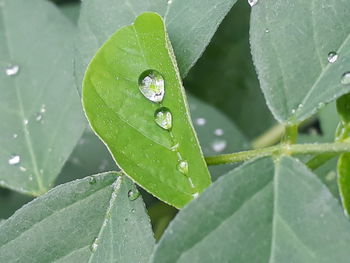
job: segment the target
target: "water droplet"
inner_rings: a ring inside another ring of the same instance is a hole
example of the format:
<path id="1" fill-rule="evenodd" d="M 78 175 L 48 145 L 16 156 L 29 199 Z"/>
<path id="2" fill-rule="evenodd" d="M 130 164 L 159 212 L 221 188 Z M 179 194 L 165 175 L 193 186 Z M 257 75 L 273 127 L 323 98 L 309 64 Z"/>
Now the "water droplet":
<path id="1" fill-rule="evenodd" d="M 271 31 L 269 29 L 265 29 L 265 33 L 269 33 Z"/>
<path id="2" fill-rule="evenodd" d="M 227 146 L 227 144 L 226 140 L 218 139 L 216 141 L 215 139 L 213 143 L 212 144 L 212 149 L 216 152 L 221 152 L 225 150 Z"/>
<path id="3" fill-rule="evenodd" d="M 135 209 L 131 209 L 131 213 L 134 213 L 135 211 Z"/>
<path id="4" fill-rule="evenodd" d="M 202 126 L 206 124 L 206 119 L 204 118 L 198 118 L 196 119 L 196 123 L 198 126 Z"/>
<path id="5" fill-rule="evenodd" d="M 258 0 L 248 0 L 248 2 L 251 7 L 255 6 L 258 2 Z"/>
<path id="6" fill-rule="evenodd" d="M 214 134 L 218 136 L 222 136 L 224 133 L 223 129 L 216 129 L 214 132 Z"/>
<path id="7" fill-rule="evenodd" d="M 16 139 L 18 138 L 18 134 L 13 134 L 13 138 Z"/>
<path id="8" fill-rule="evenodd" d="M 188 162 L 184 160 L 180 160 L 177 165 L 177 168 L 182 174 L 187 175 L 188 173 Z"/>
<path id="9" fill-rule="evenodd" d="M 98 242 L 99 242 L 98 238 L 95 238 L 91 246 L 90 247 L 91 252 L 95 252 L 97 250 L 98 246 Z"/>
<path id="10" fill-rule="evenodd" d="M 90 179 L 88 181 L 90 182 L 88 183 L 92 185 L 96 184 L 97 181 L 95 177 L 92 176 L 88 178 Z"/>
<path id="11" fill-rule="evenodd" d="M 177 151 L 179 146 L 179 143 L 175 143 L 171 148 L 171 151 Z"/>
<path id="12" fill-rule="evenodd" d="M 18 74 L 19 70 L 19 66 L 17 65 L 13 65 L 7 68 L 6 69 L 5 71 L 7 76 L 13 76 L 17 74 Z"/>
<path id="13" fill-rule="evenodd" d="M 172 127 L 172 115 L 169 109 L 162 107 L 155 112 L 155 122 L 162 128 L 166 130 L 170 130 Z"/>
<path id="14" fill-rule="evenodd" d="M 42 120 L 43 117 L 42 114 L 38 113 L 36 116 L 35 120 L 38 122 Z"/>
<path id="15" fill-rule="evenodd" d="M 28 119 L 24 119 L 23 123 L 24 121 L 24 125 L 27 125 L 29 123 Z"/>
<path id="16" fill-rule="evenodd" d="M 341 84 L 345 85 L 349 85 L 350 83 L 350 72 L 347 72 L 342 75 Z"/>
<path id="17" fill-rule="evenodd" d="M 20 156 L 16 154 L 12 155 L 11 155 L 10 159 L 8 161 L 9 164 L 12 165 L 16 165 L 20 163 Z"/>
<path id="18" fill-rule="evenodd" d="M 41 113 L 45 113 L 46 111 L 46 105 L 44 104 L 42 104 L 40 111 Z"/>
<path id="19" fill-rule="evenodd" d="M 172 4 L 173 0 L 168 0 L 167 3 L 168 5 Z"/>
<path id="20" fill-rule="evenodd" d="M 192 194 L 193 198 L 198 198 L 199 194 L 197 191 L 196 193 Z"/>
<path id="21" fill-rule="evenodd" d="M 165 93 L 164 84 L 164 80 L 161 74 L 158 72 L 154 70 L 147 70 L 142 73 L 139 78 L 139 88 L 142 94 L 149 100 L 153 102 L 157 102 L 158 103 L 162 101 Z"/>
<path id="22" fill-rule="evenodd" d="M 21 166 L 18 168 L 23 172 L 25 172 L 27 169 L 25 167 Z"/>
<path id="23" fill-rule="evenodd" d="M 337 53 L 333 51 L 334 52 L 330 52 L 328 55 L 328 59 L 327 57 L 329 63 L 334 63 L 336 62 L 338 58 L 338 54 Z"/>
<path id="24" fill-rule="evenodd" d="M 137 189 L 133 189 L 128 191 L 128 196 L 129 200 L 133 201 L 137 199 L 140 195 L 139 191 Z"/>

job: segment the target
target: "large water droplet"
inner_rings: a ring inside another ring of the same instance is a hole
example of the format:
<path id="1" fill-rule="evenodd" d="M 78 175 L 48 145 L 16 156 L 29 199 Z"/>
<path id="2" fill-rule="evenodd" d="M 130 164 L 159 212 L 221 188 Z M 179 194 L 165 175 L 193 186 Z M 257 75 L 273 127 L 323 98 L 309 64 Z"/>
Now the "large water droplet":
<path id="1" fill-rule="evenodd" d="M 6 75 L 10 76 L 14 76 L 14 75 L 18 74 L 19 70 L 19 66 L 17 65 L 13 65 L 7 68 L 6 69 L 5 71 Z"/>
<path id="2" fill-rule="evenodd" d="M 162 107 L 155 112 L 155 121 L 160 127 L 164 129 L 169 130 L 172 128 L 172 115 L 169 109 Z"/>
<path id="3" fill-rule="evenodd" d="M 347 72 L 342 75 L 341 83 L 344 85 L 349 85 L 350 83 L 350 72 Z"/>
<path id="4" fill-rule="evenodd" d="M 337 61 L 338 57 L 338 54 L 337 53 L 333 51 L 334 52 L 330 52 L 328 55 L 328 61 L 329 63 L 333 63 Z"/>
<path id="5" fill-rule="evenodd" d="M 188 162 L 184 160 L 180 160 L 177 165 L 177 168 L 182 174 L 187 175 L 188 173 Z"/>
<path id="6" fill-rule="evenodd" d="M 202 126 L 206 124 L 206 119 L 204 118 L 198 118 L 196 119 L 196 123 L 198 126 Z"/>
<path id="7" fill-rule="evenodd" d="M 133 201 L 137 199 L 140 195 L 139 191 L 135 188 L 136 189 L 129 190 L 128 192 L 128 196 L 129 200 Z"/>
<path id="8" fill-rule="evenodd" d="M 165 93 L 164 84 L 164 80 L 162 76 L 158 71 L 152 70 L 147 70 L 142 73 L 139 78 L 139 88 L 142 94 L 148 99 L 153 102 L 157 102 L 158 103 L 162 101 Z"/>
<path id="9" fill-rule="evenodd" d="M 212 144 L 212 149 L 216 152 L 221 152 L 225 150 L 227 146 L 227 142 L 225 140 L 217 139 L 218 140 L 214 140 L 214 142 Z"/>
<path id="10" fill-rule="evenodd" d="M 258 0 L 248 0 L 248 2 L 251 7 L 255 6 L 258 2 Z"/>
<path id="11" fill-rule="evenodd" d="M 12 165 L 16 165 L 20 163 L 20 156 L 16 154 L 12 155 L 11 155 L 10 159 L 8 161 L 9 164 Z"/>

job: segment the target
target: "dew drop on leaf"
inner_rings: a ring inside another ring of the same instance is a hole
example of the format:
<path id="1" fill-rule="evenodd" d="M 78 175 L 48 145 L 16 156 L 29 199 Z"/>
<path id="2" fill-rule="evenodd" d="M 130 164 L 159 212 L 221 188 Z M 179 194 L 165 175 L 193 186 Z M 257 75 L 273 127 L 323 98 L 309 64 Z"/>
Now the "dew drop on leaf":
<path id="1" fill-rule="evenodd" d="M 99 242 L 98 238 L 95 238 L 91 246 L 90 247 L 91 252 L 95 252 L 97 250 L 98 246 L 98 240 Z"/>
<path id="2" fill-rule="evenodd" d="M 251 7 L 255 6 L 258 2 L 258 0 L 248 0 L 248 2 Z"/>
<path id="3" fill-rule="evenodd" d="M 206 119 L 204 118 L 198 118 L 196 119 L 196 123 L 198 126 L 202 126 L 206 124 Z"/>
<path id="4" fill-rule="evenodd" d="M 193 198 L 198 198 L 199 194 L 197 191 L 196 193 L 192 194 Z"/>
<path id="5" fill-rule="evenodd" d="M 166 130 L 170 130 L 172 127 L 172 115 L 170 111 L 170 110 L 165 107 L 163 107 L 155 111 L 155 122 L 162 128 Z"/>
<path id="6" fill-rule="evenodd" d="M 42 120 L 43 119 L 43 115 L 39 113 L 35 116 L 37 117 L 34 119 L 38 122 Z"/>
<path id="7" fill-rule="evenodd" d="M 178 172 L 179 170 L 182 174 L 187 175 L 188 173 L 188 162 L 184 160 L 180 160 L 177 165 Z"/>
<path id="8" fill-rule="evenodd" d="M 17 65 L 13 65 L 11 66 L 7 68 L 6 68 L 5 72 L 7 76 L 13 76 L 18 74 L 19 70 L 19 66 Z"/>
<path id="9" fill-rule="evenodd" d="M 20 156 L 16 154 L 13 155 L 12 154 L 8 161 L 9 164 L 12 165 L 16 165 L 20 163 Z"/>
<path id="10" fill-rule="evenodd" d="M 327 58 L 329 63 L 334 63 L 336 62 L 338 58 L 338 54 L 335 52 L 333 51 L 328 54 L 328 58 Z"/>
<path id="11" fill-rule="evenodd" d="M 221 139 L 217 139 L 213 141 L 212 145 L 212 149 L 216 152 L 221 152 L 225 150 L 227 146 L 227 144 L 226 140 Z"/>
<path id="12" fill-rule="evenodd" d="M 342 75 L 341 84 L 345 85 L 349 85 L 350 83 L 350 72 L 347 72 Z"/>
<path id="13" fill-rule="evenodd" d="M 137 199 L 140 195 L 139 191 L 136 189 L 131 189 L 133 190 L 129 190 L 128 193 L 128 197 L 130 201 L 133 201 Z"/>
<path id="14" fill-rule="evenodd" d="M 23 123 L 24 121 L 24 125 L 27 125 L 29 123 L 28 119 L 24 119 Z"/>
<path id="15" fill-rule="evenodd" d="M 16 134 L 13 134 L 13 138 L 16 139 L 18 138 L 18 134 L 14 133 Z"/>
<path id="16" fill-rule="evenodd" d="M 162 101 L 165 93 L 164 85 L 164 81 L 163 77 L 158 71 L 154 70 L 146 70 L 140 75 L 138 83 L 139 83 L 139 88 L 142 94 L 150 101 L 158 103 Z"/>
<path id="17" fill-rule="evenodd" d="M 223 129 L 218 128 L 218 130 L 217 128 L 214 132 L 214 134 L 218 136 L 222 136 L 224 133 Z"/>

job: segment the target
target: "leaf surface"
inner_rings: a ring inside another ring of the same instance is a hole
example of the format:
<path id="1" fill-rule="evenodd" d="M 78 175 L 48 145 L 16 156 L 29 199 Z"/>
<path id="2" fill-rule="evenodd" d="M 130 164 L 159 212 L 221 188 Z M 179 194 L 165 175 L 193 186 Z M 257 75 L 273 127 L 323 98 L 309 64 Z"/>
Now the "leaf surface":
<path id="1" fill-rule="evenodd" d="M 85 111 L 93 129 L 105 143 L 119 166 L 123 171 L 145 189 L 162 200 L 178 207 L 182 207 L 198 193 L 202 192 L 210 183 L 210 177 L 195 133 L 190 120 L 185 95 L 165 29 L 162 18 L 154 13 L 144 13 L 137 18 L 133 24 L 118 31 L 103 45 L 90 64 L 85 76 L 83 86 L 83 102 Z M 145 98 L 139 89 L 139 79 L 147 70 L 155 70 L 161 74 L 165 84 L 165 94 L 162 103 L 155 103 Z M 171 132 L 158 126 L 155 121 L 155 112 L 162 107 L 169 109 L 172 115 L 172 125 Z M 188 173 L 181 173 L 177 166 L 182 161 L 186 161 L 188 165 Z"/>
<path id="2" fill-rule="evenodd" d="M 141 197 L 131 201 L 128 196 L 128 191 L 136 189 L 129 179 L 119 176 L 115 173 L 105 173 L 68 183 L 57 187 L 46 194 L 34 200 L 19 210 L 10 218 L 0 225 L 1 236 L 0 241 L 0 262 L 7 262 L 122 262 L 147 262 L 154 245 L 154 240 L 148 217 Z"/>
<path id="3" fill-rule="evenodd" d="M 222 20 L 237 0 L 196 0 L 186 1 L 174 0 L 170 1 L 162 0 L 135 0 L 131 1 L 115 0 L 92 0 L 83 2 L 79 24 L 79 35 L 77 41 L 77 49 L 75 69 L 77 76 L 77 83 L 80 88 L 84 73 L 89 62 L 100 46 L 118 29 L 133 22 L 136 17 L 142 13 L 148 11 L 153 11 L 158 13 L 164 17 L 172 44 L 174 48 L 175 54 L 179 62 L 179 70 L 184 77 L 201 55 Z"/>
<path id="4" fill-rule="evenodd" d="M 288 121 L 299 122 L 308 118 L 327 103 L 350 91 L 350 85 L 342 83 L 344 73 L 348 72 L 350 67 L 350 25 L 348 21 L 348 14 L 350 10 L 350 2 L 346 0 L 335 1 L 321 0 L 312 0 L 308 1 L 300 0 L 264 0 L 252 7 L 250 37 L 253 58 L 262 88 L 269 107 L 277 120 L 284 123 Z"/>
<path id="5" fill-rule="evenodd" d="M 303 263 L 318 262 L 349 262 L 350 223 L 344 216 L 337 201 L 315 175 L 308 170 L 301 162 L 289 157 L 282 157 L 275 165 L 271 159 L 261 159 L 246 164 L 234 170 L 218 180 L 199 197 L 182 210 L 178 214 L 167 230 L 157 246 L 151 262 L 231 262 L 234 258 L 236 262 L 286 262 L 298 262 Z"/>
<path id="6" fill-rule="evenodd" d="M 33 195 L 39 195 L 46 191 L 52 184 L 70 154 L 83 131 L 85 124 L 74 82 L 72 57 L 73 53 L 72 41 L 75 32 L 74 28 L 55 6 L 47 1 L 35 0 L 31 1 L 21 0 L 4 0 L 0 7 L 0 87 L 1 91 L 0 102 L 0 125 L 1 129 L 0 144 L 1 161 L 0 166 L 0 185 L 14 190 Z"/>

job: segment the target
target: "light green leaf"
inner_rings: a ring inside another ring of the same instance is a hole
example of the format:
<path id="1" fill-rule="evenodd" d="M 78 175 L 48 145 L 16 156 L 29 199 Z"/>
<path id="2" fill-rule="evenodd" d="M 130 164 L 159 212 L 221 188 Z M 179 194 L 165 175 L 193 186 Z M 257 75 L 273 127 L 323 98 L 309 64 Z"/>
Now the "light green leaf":
<path id="1" fill-rule="evenodd" d="M 249 27 L 250 7 L 246 1 L 238 1 L 225 18 L 202 56 L 186 77 L 184 81 L 184 85 L 186 89 L 198 97 L 214 106 L 227 115 L 244 134 L 248 138 L 252 139 L 260 135 L 274 125 L 275 121 L 267 106 L 259 85 L 252 61 L 249 45 Z"/>
<path id="2" fill-rule="evenodd" d="M 0 144 L 1 161 L 0 166 L 0 185 L 25 193 L 33 195 L 38 195 L 46 191 L 52 184 L 82 133 L 84 126 L 83 115 L 74 83 L 72 58 L 73 54 L 72 41 L 75 33 L 74 28 L 55 6 L 47 1 L 35 0 L 31 1 L 21 0 L 3 0 L 0 6 L 0 87 L 1 91 L 0 102 L 0 125 L 1 129 Z"/>
<path id="3" fill-rule="evenodd" d="M 84 262 L 147 262 L 154 246 L 154 241 L 148 216 L 141 198 L 131 201 L 128 196 L 129 191 L 136 188 L 126 177 L 119 176 L 115 173 L 105 173 L 72 182 L 57 187 L 26 205 L 15 213 L 12 217 L 0 225 L 1 236 L 0 241 L 0 262 Z"/>
<path id="4" fill-rule="evenodd" d="M 343 79 L 344 74 L 350 70 L 350 27 L 349 21 L 350 2 L 346 0 L 333 1 L 325 0 L 313 0 L 309 1 L 299 0 L 262 0 L 252 8 L 250 33 L 253 58 L 259 76 L 261 87 L 264 93 L 269 107 L 277 120 L 281 122 L 299 122 L 308 118 L 325 104 L 350 91 L 350 85 L 345 83 Z"/>
<path id="5" fill-rule="evenodd" d="M 163 0 L 135 0 L 131 1 L 115 0 L 90 0 L 83 2 L 79 24 L 79 35 L 77 41 L 77 49 L 75 69 L 77 77 L 78 86 L 80 87 L 84 74 L 89 62 L 100 46 L 117 30 L 126 25 L 132 23 L 137 16 L 146 11 L 153 11 L 157 12 L 164 17 L 172 44 L 174 48 L 175 54 L 179 62 L 179 68 L 182 76 L 186 75 L 189 70 L 201 55 L 222 20 L 237 0 L 193 0 L 189 1 L 173 0 L 169 1 Z"/>
<path id="6" fill-rule="evenodd" d="M 85 111 L 93 129 L 106 144 L 121 169 L 142 187 L 162 200 L 178 207 L 182 207 L 210 184 L 210 177 L 189 117 L 185 95 L 172 52 L 161 17 L 154 13 L 145 13 L 137 18 L 132 26 L 125 27 L 117 32 L 103 45 L 90 64 L 85 76 L 83 86 L 83 102 Z M 138 81 L 143 78 L 145 72 L 151 69 L 160 73 L 165 83 L 165 93 L 163 101 L 159 104 L 149 100 L 140 92 Z M 172 115 L 172 131 L 164 130 L 155 123 L 155 113 L 162 107 L 169 109 Z M 179 170 L 178 165 L 185 164 L 180 161 L 186 161 L 188 165 L 188 172 Z"/>
<path id="7" fill-rule="evenodd" d="M 269 159 L 262 159 L 245 164 L 218 180 L 196 200 L 192 202 L 177 215 L 158 244 L 154 253 L 152 262 L 159 262 L 163 263 L 172 262 L 233 262 L 241 263 L 268 262 L 287 262 L 310 263 L 348 262 L 350 255 L 349 247 L 350 237 L 350 224 L 343 214 L 337 201 L 315 175 L 308 170 L 302 163 L 289 157 L 281 157 L 274 168 L 274 163 Z"/>

